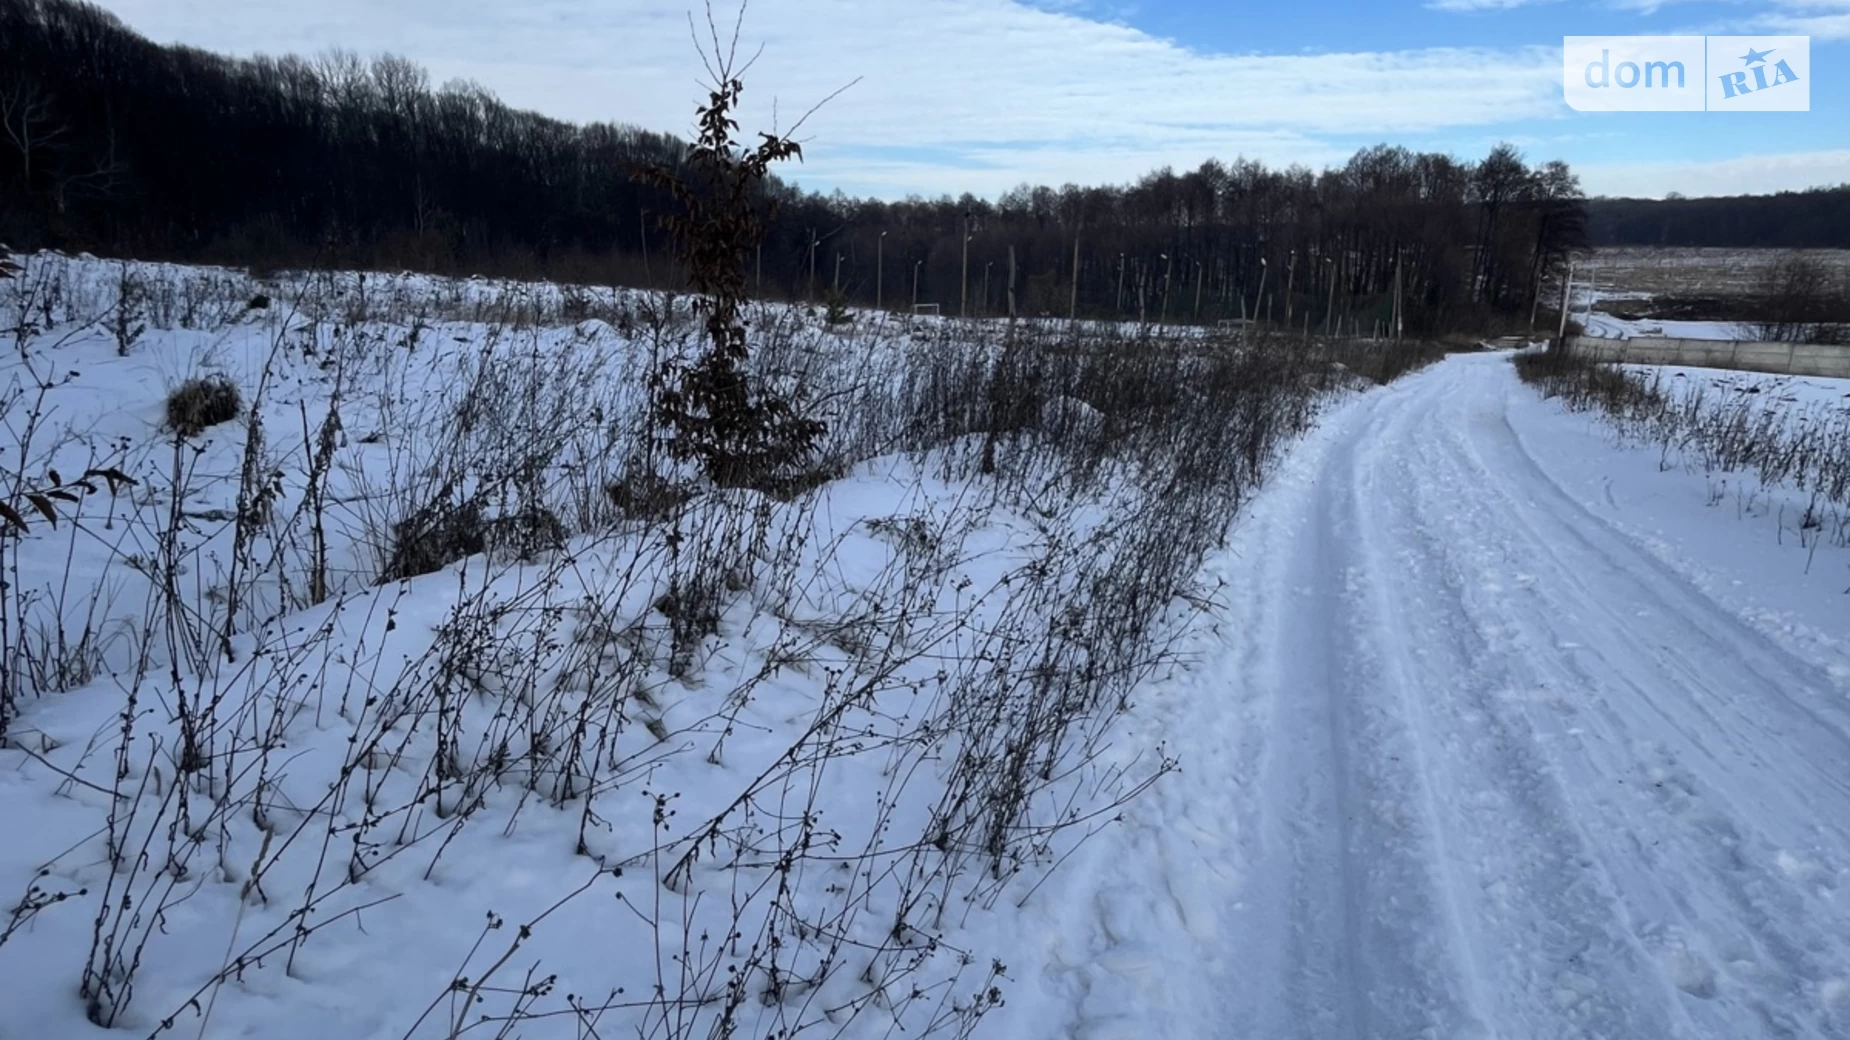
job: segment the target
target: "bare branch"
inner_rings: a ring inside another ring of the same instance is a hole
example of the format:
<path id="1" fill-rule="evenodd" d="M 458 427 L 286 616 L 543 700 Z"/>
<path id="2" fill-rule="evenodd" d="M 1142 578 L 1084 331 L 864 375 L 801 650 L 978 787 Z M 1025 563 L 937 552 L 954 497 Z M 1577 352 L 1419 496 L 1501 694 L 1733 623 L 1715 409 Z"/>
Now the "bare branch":
<path id="1" fill-rule="evenodd" d="M 823 98 L 804 113 L 789 130 L 781 134 L 782 139 L 790 140 L 808 119 L 823 107 L 859 83 L 864 77 L 858 76 Z"/>

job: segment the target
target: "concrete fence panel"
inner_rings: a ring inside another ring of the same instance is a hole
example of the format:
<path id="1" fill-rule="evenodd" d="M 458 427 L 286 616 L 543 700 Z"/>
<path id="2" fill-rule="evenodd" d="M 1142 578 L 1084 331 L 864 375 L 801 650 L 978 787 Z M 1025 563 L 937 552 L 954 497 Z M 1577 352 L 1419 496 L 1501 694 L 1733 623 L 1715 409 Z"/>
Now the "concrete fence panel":
<path id="1" fill-rule="evenodd" d="M 1727 368 L 1782 374 L 1850 378 L 1850 345 L 1692 339 L 1650 336 L 1616 339 L 1580 336 L 1569 340 L 1570 351 L 1598 360 L 1640 364 Z"/>

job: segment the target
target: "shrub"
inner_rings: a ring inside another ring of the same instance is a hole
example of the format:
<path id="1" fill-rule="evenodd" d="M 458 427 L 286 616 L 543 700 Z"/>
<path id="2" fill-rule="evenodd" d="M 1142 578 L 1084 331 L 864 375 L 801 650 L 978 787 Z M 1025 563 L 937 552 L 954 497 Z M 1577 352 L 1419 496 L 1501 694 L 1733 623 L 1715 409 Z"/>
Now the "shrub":
<path id="1" fill-rule="evenodd" d="M 142 279 L 131 273 L 129 265 L 125 262 L 120 265 L 118 280 L 118 297 L 116 306 L 111 312 L 106 325 L 116 343 L 118 356 L 128 357 L 147 328 L 149 289 Z"/>
<path id="2" fill-rule="evenodd" d="M 493 554 L 525 561 L 531 560 L 542 553 L 563 548 L 567 533 L 563 524 L 553 512 L 543 507 L 529 506 L 516 512 L 489 519 L 483 526 L 483 538 L 486 550 Z"/>
<path id="3" fill-rule="evenodd" d="M 805 467 L 828 432 L 825 424 L 806 412 L 801 396 L 780 391 L 750 377 L 746 322 L 741 311 L 747 297 L 743 261 L 763 241 L 764 221 L 757 204 L 771 163 L 801 156 L 800 145 L 788 135 L 764 134 L 756 148 L 739 149 L 733 140 L 734 112 L 743 88 L 740 80 L 727 76 L 716 83 L 699 115 L 700 130 L 683 169 L 651 168 L 643 171 L 643 181 L 670 194 L 682 212 L 661 218 L 662 227 L 679 245 L 679 256 L 708 343 L 693 363 L 667 358 L 651 375 L 652 416 L 673 459 L 695 463 L 719 487 L 751 486 L 763 480 L 781 478 Z"/>
<path id="4" fill-rule="evenodd" d="M 651 521 L 664 519 L 688 499 L 684 489 L 650 471 L 638 470 L 606 486 L 605 492 L 620 516 L 629 519 Z"/>
<path id="5" fill-rule="evenodd" d="M 182 436 L 194 436 L 211 427 L 236 419 L 242 411 L 243 403 L 239 387 L 227 376 L 222 373 L 188 379 L 170 393 L 166 402 L 166 420 L 168 427 Z"/>
<path id="6" fill-rule="evenodd" d="M 423 507 L 393 527 L 393 543 L 379 583 L 383 584 L 432 573 L 472 555 L 488 553 L 500 559 L 532 560 L 541 553 L 563 548 L 568 533 L 555 513 L 541 506 L 529 506 L 499 516 L 487 517 L 476 499 L 460 502 L 444 497 Z"/>
<path id="7" fill-rule="evenodd" d="M 419 509 L 393 527 L 393 542 L 388 560 L 379 580 L 381 584 L 436 572 L 450 563 L 486 551 L 488 541 L 487 528 L 479 503 L 472 500 L 458 503 L 445 496 Z"/>
<path id="8" fill-rule="evenodd" d="M 1750 327 L 1758 339 L 1774 342 L 1825 343 L 1842 342 L 1847 330 L 1841 322 L 1845 314 L 1840 302 L 1844 297 L 1844 288 L 1822 262 L 1804 253 L 1793 251 L 1784 254 L 1763 273 L 1757 288 L 1757 303 L 1763 319 Z"/>

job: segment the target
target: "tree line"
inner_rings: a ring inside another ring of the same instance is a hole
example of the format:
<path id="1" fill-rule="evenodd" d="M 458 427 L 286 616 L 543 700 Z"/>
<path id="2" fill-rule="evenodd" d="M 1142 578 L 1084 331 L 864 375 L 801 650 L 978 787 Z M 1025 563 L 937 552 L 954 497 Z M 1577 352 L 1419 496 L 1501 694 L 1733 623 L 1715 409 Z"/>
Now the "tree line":
<path id="1" fill-rule="evenodd" d="M 55 247 L 134 256 L 270 267 L 320 265 L 517 275 L 675 287 L 663 222 L 676 204 L 642 169 L 685 167 L 686 142 L 627 125 L 567 123 L 506 106 L 480 85 L 456 80 L 434 88 L 422 67 L 392 55 L 364 60 L 350 53 L 241 59 L 147 41 L 97 6 L 66 0 L 0 0 L 0 234 L 17 248 Z M 1156 171 L 1126 186 L 1021 186 L 991 201 L 970 195 L 883 201 L 810 193 L 767 177 L 756 201 L 771 218 L 746 278 L 762 294 L 897 308 L 936 303 L 945 314 L 1040 314 L 1198 322 L 1246 318 L 1310 330 L 1433 332 L 1534 315 L 1572 251 L 1587 245 L 1587 207 L 1574 174 L 1559 161 L 1532 166 L 1506 144 L 1476 162 L 1384 145 L 1361 150 L 1340 167 L 1275 169 L 1246 160 Z"/>
<path id="2" fill-rule="evenodd" d="M 1594 245 L 1620 245 L 1747 248 L 1850 248 L 1850 182 L 1837 186 L 1764 195 L 1694 198 L 1673 195 L 1663 200 L 1633 199 L 1596 199 L 1589 202 L 1589 238 Z"/>
<path id="3" fill-rule="evenodd" d="M 637 279 L 648 278 L 642 255 L 646 211 L 666 208 L 668 197 L 631 179 L 635 165 L 677 161 L 685 146 L 673 137 L 611 124 L 577 126 L 508 107 L 479 85 L 458 80 L 433 90 L 423 69 L 396 56 L 364 61 L 349 53 L 237 60 L 186 47 L 156 46 L 95 5 L 58 0 L 0 0 L 0 167 L 0 230 L 15 246 L 56 245 L 163 258 L 291 265 L 322 263 L 451 271 L 502 270 L 537 273 L 587 257 L 634 253 Z"/>

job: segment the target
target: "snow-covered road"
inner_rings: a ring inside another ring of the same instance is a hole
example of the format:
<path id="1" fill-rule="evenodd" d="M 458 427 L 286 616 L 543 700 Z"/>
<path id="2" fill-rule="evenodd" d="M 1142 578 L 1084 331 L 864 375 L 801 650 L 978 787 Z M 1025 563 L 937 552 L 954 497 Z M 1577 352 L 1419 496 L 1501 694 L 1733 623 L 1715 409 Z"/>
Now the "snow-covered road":
<path id="1" fill-rule="evenodd" d="M 1132 808 L 1127 826 L 1097 838 L 1039 910 L 1050 945 L 1011 1011 L 1024 1036 L 1439 1039 L 1850 1037 L 1850 706 L 1842 675 L 1717 599 L 1567 486 L 1537 429 L 1544 408 L 1515 378 L 1507 356 L 1464 355 L 1342 406 L 1300 447 L 1237 531 L 1233 549 L 1217 566 L 1226 607 L 1189 677 L 1138 705 L 1133 742 L 1164 742 L 1184 771 Z M 1765 534 L 1740 523 L 1743 544 Z"/>

